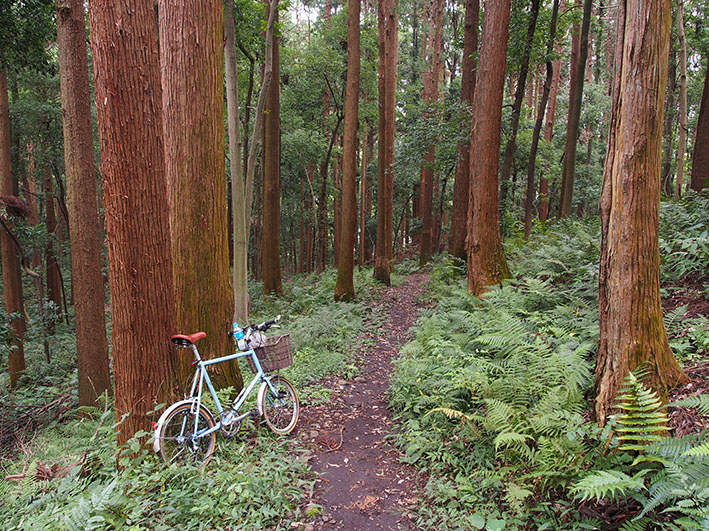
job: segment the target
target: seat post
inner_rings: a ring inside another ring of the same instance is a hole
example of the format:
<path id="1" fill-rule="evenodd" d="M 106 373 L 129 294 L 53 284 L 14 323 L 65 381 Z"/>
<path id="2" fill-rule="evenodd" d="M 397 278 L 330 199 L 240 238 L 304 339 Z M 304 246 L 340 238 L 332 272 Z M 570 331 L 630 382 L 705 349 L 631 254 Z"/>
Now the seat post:
<path id="1" fill-rule="evenodd" d="M 195 357 L 196 362 L 202 361 L 198 351 L 196 344 L 193 343 L 191 346 L 192 349 Z"/>

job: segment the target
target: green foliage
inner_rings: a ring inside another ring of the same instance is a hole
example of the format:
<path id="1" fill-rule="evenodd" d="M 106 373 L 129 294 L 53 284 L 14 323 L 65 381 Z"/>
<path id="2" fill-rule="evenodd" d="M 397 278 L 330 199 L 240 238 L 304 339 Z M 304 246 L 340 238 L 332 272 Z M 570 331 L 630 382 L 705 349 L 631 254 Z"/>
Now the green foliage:
<path id="1" fill-rule="evenodd" d="M 668 432 L 671 428 L 667 426 L 668 418 L 663 405 L 656 392 L 652 391 L 645 387 L 632 370 L 624 380 L 624 387 L 619 392 L 615 406 L 621 409 L 622 413 L 615 415 L 615 419 L 618 425 L 616 429 L 620 443 L 619 450 L 645 450 L 648 443 L 661 441 L 661 432 Z"/>
<path id="2" fill-rule="evenodd" d="M 433 508 L 421 514 L 421 526 L 434 528 L 447 518 L 449 528 L 473 528 L 490 515 L 505 520 L 509 529 L 561 518 L 568 508 L 545 506 L 543 515 L 531 512 L 545 492 L 556 497 L 586 467 L 601 456 L 601 442 L 608 435 L 584 421 L 585 395 L 590 386 L 592 365 L 597 335 L 594 282 L 597 226 L 570 221 L 562 230 L 573 230 L 574 237 L 555 232 L 536 239 L 522 252 L 526 260 L 517 266 L 522 273 L 512 283 L 490 290 L 482 301 L 470 296 L 455 264 L 444 261 L 434 267 L 431 290 L 438 295 L 438 311 L 430 312 L 420 320 L 415 341 L 406 346 L 396 365 L 390 399 L 403 427 L 399 440 L 408 461 L 425 464 L 440 480 L 429 482 Z M 474 504 L 479 514 L 474 522 L 456 504 L 461 497 Z M 469 483 L 475 487 L 463 496 L 460 488 Z M 449 496 L 443 485 L 456 489 Z"/>
<path id="3" fill-rule="evenodd" d="M 60 427 L 42 436 L 47 448 L 64 447 L 65 453 L 54 458 L 69 464 L 70 471 L 65 477 L 47 482 L 37 482 L 36 477 L 37 461 L 33 461 L 24 480 L 17 485 L 3 484 L 2 493 L 8 504 L 0 519 L 5 529 L 134 529 L 199 529 L 220 527 L 227 521 L 238 528 L 255 530 L 278 525 L 286 515 L 298 515 L 297 502 L 313 488 L 307 467 L 300 459 L 288 458 L 287 442 L 260 430 L 247 442 L 236 440 L 221 443 L 212 465 L 204 472 L 190 468 L 168 469 L 149 450 L 140 450 L 138 456 L 132 459 L 121 458 L 122 469 L 116 469 L 114 430 L 110 422 L 103 425 L 84 419 Z M 138 449 L 147 441 L 144 433 L 137 442 Z"/>
<path id="4" fill-rule="evenodd" d="M 640 471 L 634 475 L 630 476 L 618 470 L 601 470 L 587 476 L 576 483 L 572 489 L 582 500 L 591 499 L 615 499 L 621 497 L 628 497 L 631 493 L 640 491 L 645 489 L 643 476 L 650 471 L 647 469 Z"/>
<path id="5" fill-rule="evenodd" d="M 670 404 L 669 403 L 670 407 L 676 407 L 678 406 L 692 408 L 696 408 L 700 414 L 705 415 L 709 415 L 709 394 L 702 394 L 704 395 L 692 396 L 682 399 L 674 402 Z"/>
<path id="6" fill-rule="evenodd" d="M 706 265 L 709 261 L 709 210 L 709 196 L 695 193 L 689 190 L 684 199 L 677 201 L 666 201 L 661 204 L 660 241 L 660 250 L 662 261 L 662 275 L 663 281 L 669 281 L 681 279 L 690 275 L 706 276 Z"/>

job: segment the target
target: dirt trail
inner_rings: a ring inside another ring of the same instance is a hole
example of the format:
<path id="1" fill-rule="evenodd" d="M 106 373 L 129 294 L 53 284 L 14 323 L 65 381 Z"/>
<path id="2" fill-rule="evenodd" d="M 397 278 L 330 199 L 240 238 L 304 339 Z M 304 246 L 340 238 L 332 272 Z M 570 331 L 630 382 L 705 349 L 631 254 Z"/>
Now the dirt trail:
<path id="1" fill-rule="evenodd" d="M 336 379 L 324 385 L 332 389 L 332 398 L 327 404 L 309 407 L 301 412 L 299 435 L 303 443 L 314 450 L 310 464 L 320 476 L 313 502 L 325 508 L 322 514 L 306 521 L 305 530 L 404 530 L 413 528 L 407 516 L 407 508 L 417 502 L 416 491 L 423 480 L 414 469 L 399 462 L 400 454 L 388 439 L 393 425 L 386 398 L 391 370 L 391 361 L 396 357 L 401 346 L 411 339 L 409 329 L 415 324 L 428 278 L 423 272 L 407 276 L 405 285 L 380 289 L 380 305 L 386 310 L 388 317 L 381 328 L 368 334 L 372 344 L 361 349 L 356 355 L 361 374 L 350 381 Z"/>

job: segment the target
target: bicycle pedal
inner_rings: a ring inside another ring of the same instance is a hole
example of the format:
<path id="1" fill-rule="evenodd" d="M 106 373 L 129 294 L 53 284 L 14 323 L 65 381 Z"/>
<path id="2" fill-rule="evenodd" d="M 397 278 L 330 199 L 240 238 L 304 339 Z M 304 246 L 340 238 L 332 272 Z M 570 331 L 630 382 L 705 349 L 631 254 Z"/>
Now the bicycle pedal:
<path id="1" fill-rule="evenodd" d="M 251 409 L 250 416 L 253 417 L 260 417 L 260 413 L 259 413 L 258 409 L 253 409 L 252 411 Z"/>

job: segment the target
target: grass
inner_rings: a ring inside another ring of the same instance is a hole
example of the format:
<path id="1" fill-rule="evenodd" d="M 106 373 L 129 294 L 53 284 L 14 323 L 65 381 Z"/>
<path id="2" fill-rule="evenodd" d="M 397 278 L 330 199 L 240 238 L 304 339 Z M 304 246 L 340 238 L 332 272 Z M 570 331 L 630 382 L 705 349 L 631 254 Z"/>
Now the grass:
<path id="1" fill-rule="evenodd" d="M 259 424 L 246 420 L 241 432 L 231 439 L 218 435 L 216 453 L 206 469 L 167 469 L 149 449 L 151 434 L 138 434 L 125 449 L 116 447 L 112 410 L 109 403 L 107 408 L 90 409 L 82 419 L 71 413 L 70 418 L 42 425 L 22 447 L 22 452 L 2 462 L 3 475 L 26 473 L 23 481 L 0 481 L 0 498 L 7 500 L 0 518 L 2 529 L 234 529 L 290 529 L 290 523 L 305 518 L 300 508 L 312 495 L 314 477 L 307 463 L 307 451 L 299 447 L 294 439 L 278 437 Z M 321 385 L 322 379 L 334 374 L 352 378 L 358 371 L 351 359 L 363 331 L 381 323 L 382 314 L 370 308 L 375 286 L 370 269 L 357 272 L 354 279 L 359 299 L 348 303 L 334 303 L 333 296 L 336 271 L 329 270 L 320 276 L 299 276 L 286 283 L 284 296 L 253 298 L 252 323 L 283 314 L 281 333 L 290 333 L 295 350 L 293 366 L 281 372 L 295 383 L 303 404 L 329 400 L 329 391 Z M 30 334 L 27 349 L 28 368 L 23 386 L 11 395 L 13 403 L 21 407 L 66 394 L 73 410 L 76 405 L 75 343 L 70 329 L 62 324 L 52 342 L 55 352 L 51 363 L 46 364 L 38 336 Z M 45 467 L 63 476 L 50 480 L 42 479 Z M 259 286 L 254 284 L 252 296 L 258 293 Z M 251 374 L 244 363 L 245 378 Z M 126 456 L 137 451 L 135 459 Z"/>

